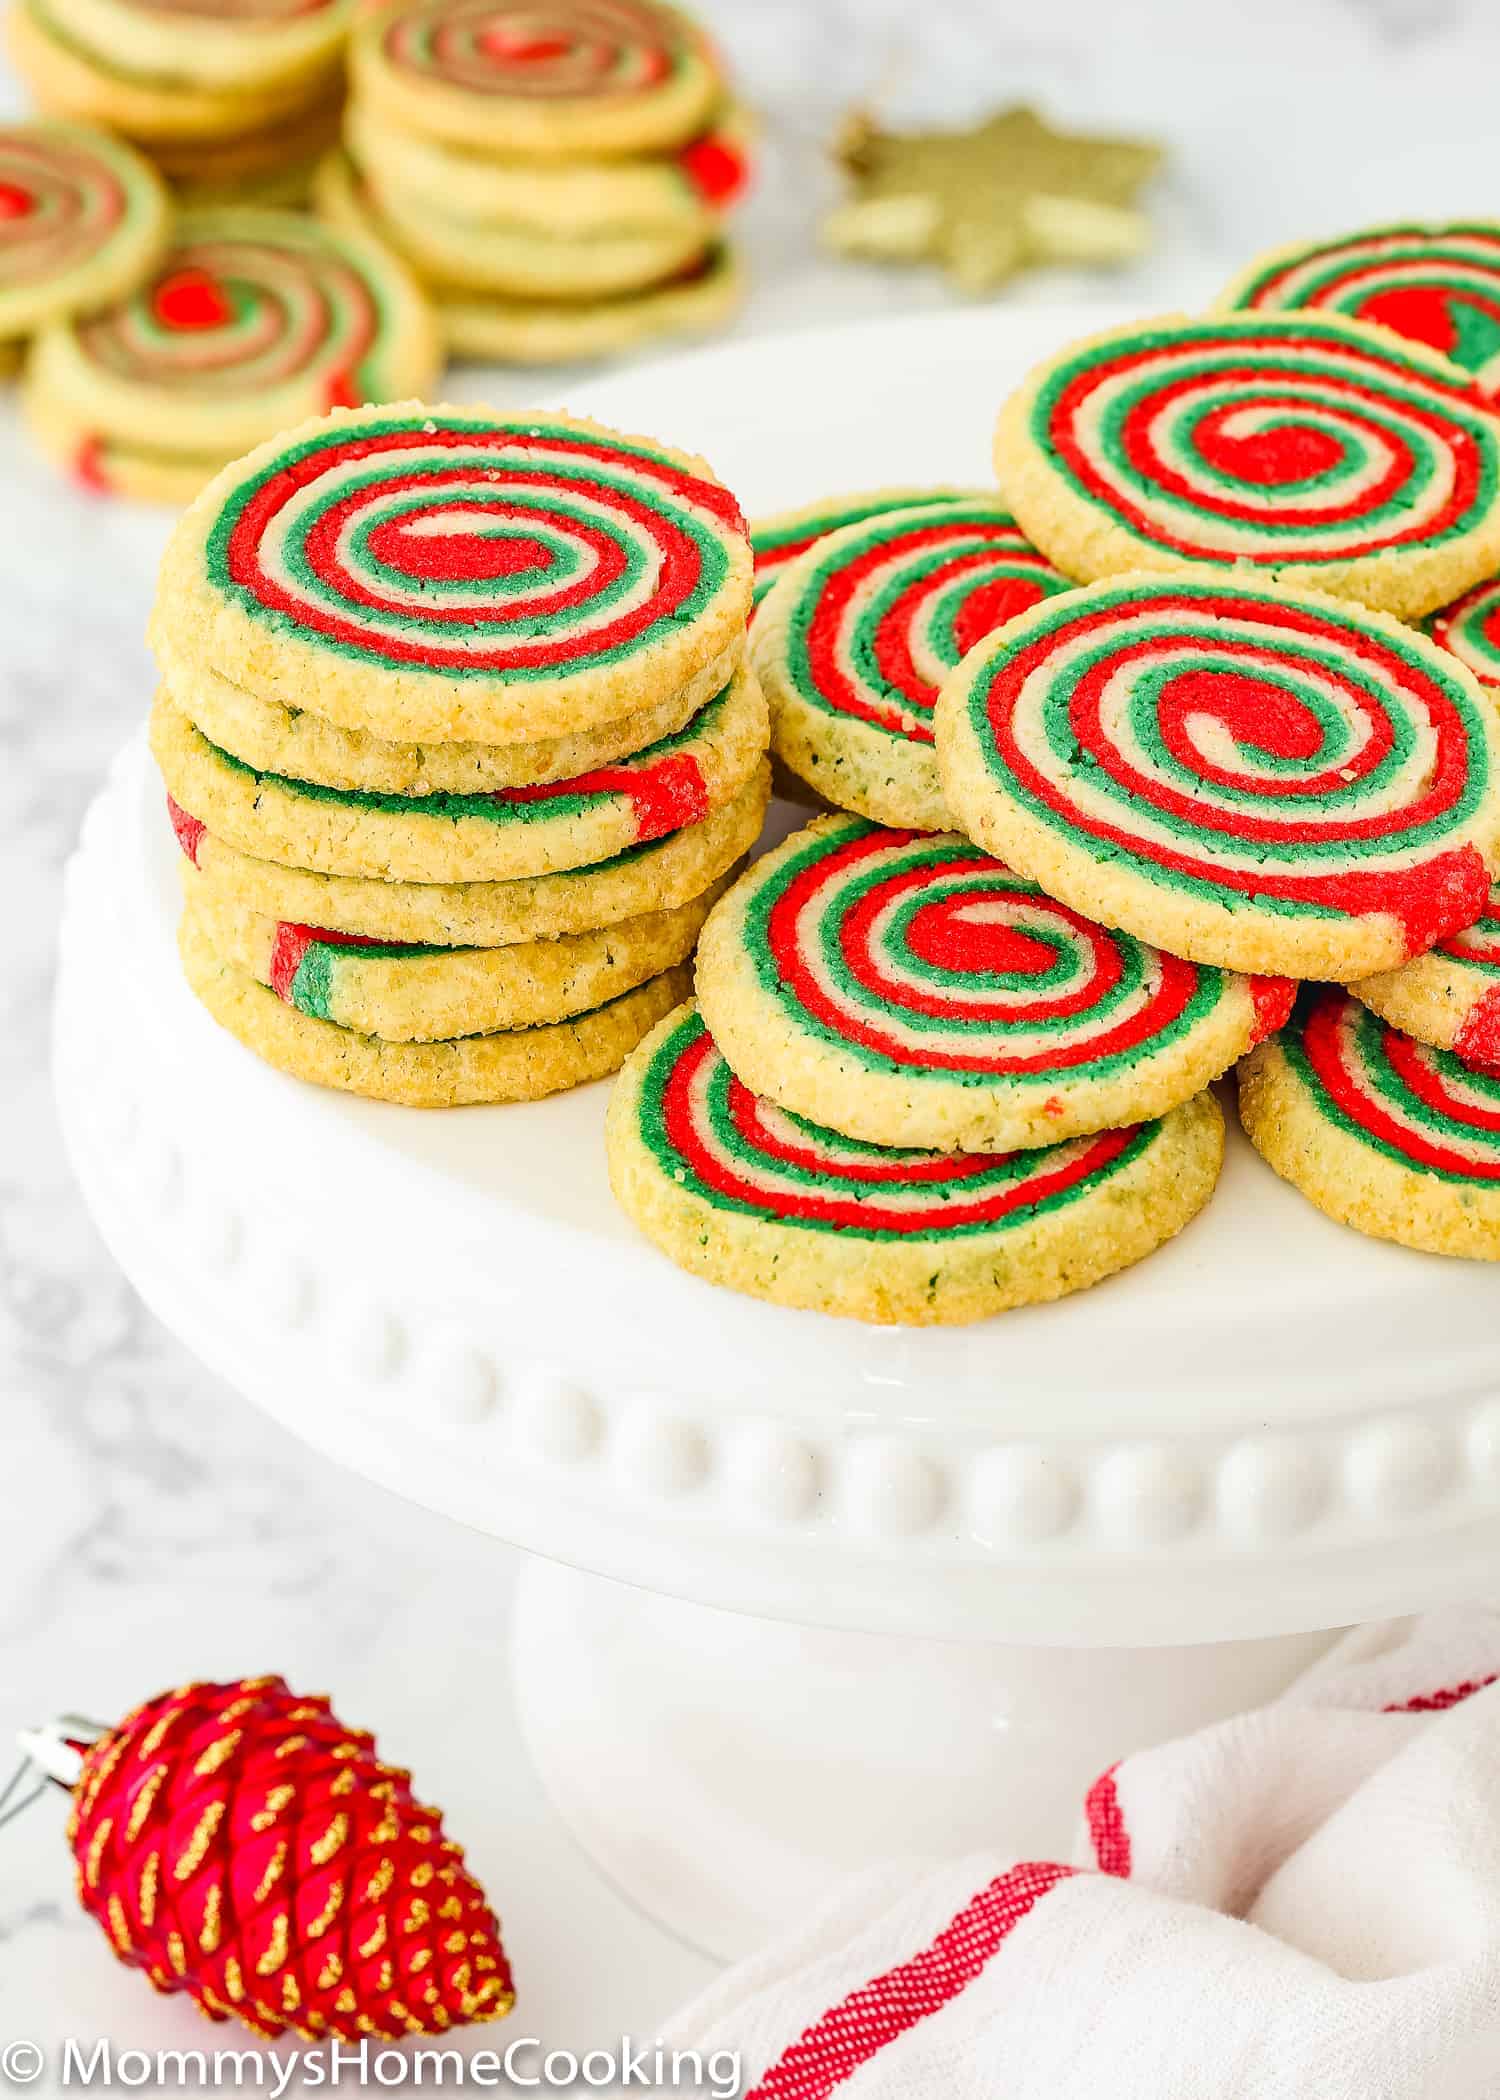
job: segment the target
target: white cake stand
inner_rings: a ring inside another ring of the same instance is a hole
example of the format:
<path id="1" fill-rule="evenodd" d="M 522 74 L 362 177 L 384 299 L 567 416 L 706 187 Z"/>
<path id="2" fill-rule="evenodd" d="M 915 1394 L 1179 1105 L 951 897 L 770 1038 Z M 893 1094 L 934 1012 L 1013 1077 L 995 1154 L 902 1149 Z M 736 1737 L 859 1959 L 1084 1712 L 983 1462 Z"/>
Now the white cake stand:
<path id="1" fill-rule="evenodd" d="M 1491 1593 L 1500 1552 L 1500 1331 L 1494 1270 L 1385 1248 L 1332 1225 L 1268 1173 L 1236 1134 L 1216 1201 L 1180 1240 L 1136 1270 L 1076 1299 L 948 1333 L 882 1331 L 757 1304 L 683 1276 L 637 1236 L 610 1203 L 602 1154 L 603 1086 L 532 1106 L 425 1115 L 305 1088 L 262 1066 L 210 1022 L 180 982 L 172 939 L 180 891 L 159 787 L 139 743 L 123 753 L 89 816 L 67 880 L 57 1006 L 56 1077 L 65 1135 L 94 1216 L 144 1298 L 210 1366 L 311 1443 L 390 1487 L 532 1552 L 514 1643 L 527 1733 L 559 1807 L 603 1870 L 696 1944 L 731 1955 L 803 1910 L 838 1868 L 896 1850 L 1011 1844 L 1034 1855 L 1062 1847 L 1081 1787 L 1122 1751 L 1268 1695 L 1322 1649 L 1329 1629 Z M 582 407 L 703 450 L 753 510 L 889 479 L 983 480 L 993 405 L 1036 355 L 1110 316 L 1037 309 L 807 335 L 685 360 L 591 394 Z"/>

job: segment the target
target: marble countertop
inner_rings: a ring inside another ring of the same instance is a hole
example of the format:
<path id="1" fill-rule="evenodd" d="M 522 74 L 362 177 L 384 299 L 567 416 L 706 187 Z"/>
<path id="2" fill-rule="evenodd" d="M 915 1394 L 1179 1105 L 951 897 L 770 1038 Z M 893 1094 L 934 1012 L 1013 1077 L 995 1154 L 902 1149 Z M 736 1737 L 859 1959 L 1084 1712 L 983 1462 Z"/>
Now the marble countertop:
<path id="1" fill-rule="evenodd" d="M 140 636 L 163 519 L 91 500 L 36 462 L 0 402 L 0 865 L 11 901 L 0 1038 L 0 1377 L 7 1442 L 0 1488 L 0 1746 L 18 1726 L 79 1707 L 106 1718 L 182 1677 L 279 1669 L 299 1687 L 325 1689 L 440 1801 L 504 1916 L 523 1990 L 522 2029 L 570 2047 L 647 2028 L 706 1977 L 708 1965 L 639 1920 L 570 1848 L 521 1754 L 506 1684 L 506 1622 L 515 1564 L 506 1550 L 423 1516 L 312 1456 L 209 1377 L 150 1317 L 115 1272 L 69 1183 L 50 1103 L 45 1042 L 59 873 L 103 763 L 145 710 L 153 678 Z M 973 0 L 721 0 L 705 7 L 766 125 L 764 180 L 744 222 L 755 285 L 743 331 L 939 305 L 950 296 L 935 277 L 839 264 L 815 248 L 816 215 L 837 190 L 822 149 L 842 107 L 875 95 L 894 118 L 960 117 L 1018 94 L 1036 94 L 1059 121 L 1145 131 L 1171 143 L 1174 161 L 1154 200 L 1160 244 L 1123 278 L 1034 278 L 1013 297 L 1137 296 L 1143 309 L 1195 302 L 1253 249 L 1316 227 L 1424 211 L 1500 212 L 1491 102 L 1500 17 L 1480 0 L 1155 0 L 1038 12 Z M 160 2002 L 116 1964 L 74 1903 L 58 1796 L 0 1832 L 0 2039 L 112 2036 L 121 2045 L 188 2046 L 204 2035 L 188 2008 Z M 515 383 L 470 371 L 454 387 L 470 397 L 568 399 L 560 374 Z M 99 1013 L 100 1058 L 109 1056 L 110 1014 Z"/>

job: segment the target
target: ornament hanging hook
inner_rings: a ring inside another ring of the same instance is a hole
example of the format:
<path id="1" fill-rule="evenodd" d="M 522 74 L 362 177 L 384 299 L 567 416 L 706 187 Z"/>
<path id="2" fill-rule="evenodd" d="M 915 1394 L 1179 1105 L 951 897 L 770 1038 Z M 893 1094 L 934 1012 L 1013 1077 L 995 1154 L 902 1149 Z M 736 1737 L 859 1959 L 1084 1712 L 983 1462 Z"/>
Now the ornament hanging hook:
<path id="1" fill-rule="evenodd" d="M 105 1730 L 102 1724 L 87 1717 L 71 1713 L 63 1715 L 37 1729 L 18 1731 L 17 1740 L 23 1753 L 21 1765 L 0 1795 L 0 1822 L 8 1820 L 53 1783 L 71 1791 L 80 1776 L 84 1752 Z M 6 1807 L 28 1770 L 37 1776 L 35 1792 L 27 1795 L 24 1803 Z"/>

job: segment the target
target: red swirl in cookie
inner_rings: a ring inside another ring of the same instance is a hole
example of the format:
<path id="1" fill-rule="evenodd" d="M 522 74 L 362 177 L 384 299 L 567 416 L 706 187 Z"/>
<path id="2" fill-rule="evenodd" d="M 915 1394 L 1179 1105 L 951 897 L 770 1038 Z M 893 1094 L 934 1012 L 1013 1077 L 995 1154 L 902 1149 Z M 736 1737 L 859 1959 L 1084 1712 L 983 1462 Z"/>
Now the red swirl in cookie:
<path id="1" fill-rule="evenodd" d="M 950 1154 L 872 1147 L 842 1137 L 759 1099 L 734 1078 L 697 1013 L 688 1009 L 658 1046 L 643 1080 L 638 1128 L 657 1163 L 677 1186 L 722 1210 L 746 1213 L 815 1232 L 839 1232 L 880 1241 L 901 1238 L 948 1239 L 1015 1226 L 1065 1207 L 1108 1181 L 1152 1146 L 1159 1124 L 1105 1132 L 1059 1145 L 1002 1154 Z"/>
<path id="2" fill-rule="evenodd" d="M 1134 580 L 1062 597 L 974 653 L 951 685 L 956 752 L 975 762 L 983 781 L 948 785 L 977 824 L 993 810 L 998 845 L 1017 821 L 1030 838 L 1039 827 L 1069 864 L 1104 872 L 1122 886 L 1202 925 L 1266 921 L 1395 919 L 1413 955 L 1476 919 L 1490 886 L 1483 853 L 1496 835 L 1500 762 L 1492 712 L 1467 679 L 1417 636 L 1332 601 L 1252 584 Z"/>
<path id="3" fill-rule="evenodd" d="M 362 662 L 517 683 L 614 670 L 661 640 L 677 640 L 737 583 L 731 552 L 746 528 L 729 492 L 666 453 L 581 426 L 446 411 L 394 411 L 347 426 L 337 421 L 268 458 L 231 493 L 207 541 L 208 577 L 226 596 L 277 633 Z"/>
<path id="4" fill-rule="evenodd" d="M 1453 654 L 1487 687 L 1500 689 L 1500 580 L 1491 579 L 1482 583 L 1430 617 L 1423 625 L 1424 630 L 1438 646 Z"/>
<path id="5" fill-rule="evenodd" d="M 894 511 L 946 503 L 962 497 L 965 492 L 952 488 L 892 487 L 841 497 L 751 521 L 751 537 L 755 560 L 755 603 L 757 608 L 787 567 L 808 552 L 817 541 L 845 527 Z"/>
<path id="6" fill-rule="evenodd" d="M 1072 587 L 1024 536 L 1007 510 L 986 499 L 959 498 L 885 513 L 836 533 L 800 571 L 784 616 L 787 631 L 785 677 L 792 694 L 822 713 L 856 719 L 894 737 L 932 744 L 931 713 L 942 682 L 976 641 L 1048 596 Z"/>
<path id="7" fill-rule="evenodd" d="M 92 259 L 131 217 L 159 211 L 159 194 L 147 171 L 105 139 L 63 126 L 38 124 L 0 127 L 0 303 L 8 291 L 78 269 Z"/>
<path id="8" fill-rule="evenodd" d="M 958 837 L 902 833 L 848 818 L 823 821 L 766 859 L 744 880 L 744 937 L 760 984 L 798 1029 L 875 1071 L 899 1070 L 913 1078 L 1004 1077 L 1046 1092 L 1056 1082 L 1101 1081 L 1177 1053 L 1190 1058 L 1193 1038 L 1232 1012 L 1239 1020 L 1218 1069 L 1283 1022 L 1294 989 L 1284 980 L 1251 980 L 1183 960 L 1087 919 Z M 1211 1071 L 1181 1089 L 1181 1099 L 1217 1073 Z"/>
<path id="9" fill-rule="evenodd" d="M 381 396 L 391 324 L 381 287 L 352 251 L 311 222 L 273 213 L 234 213 L 245 231 L 230 231 L 211 215 L 188 219 L 156 276 L 132 298 L 76 326 L 80 352 L 93 367 L 119 381 L 196 394 L 244 395 L 309 380 L 329 408 Z"/>
<path id="10" fill-rule="evenodd" d="M 474 95 L 523 99 L 534 102 L 637 98 L 668 82 L 691 46 L 682 25 L 643 0 L 427 0 L 395 12 L 383 30 L 382 50 L 387 61 L 401 72 Z"/>
<path id="11" fill-rule="evenodd" d="M 1030 401 L 1029 436 L 1073 494 L 1145 547 L 1185 560 L 1292 566 L 1338 564 L 1390 551 L 1445 548 L 1489 521 L 1500 485 L 1500 427 L 1478 408 L 1458 377 L 1396 343 L 1319 314 L 1272 313 L 1148 325 L 1078 346 L 1048 365 Z"/>
<path id="12" fill-rule="evenodd" d="M 1328 987 L 1308 995 L 1279 1041 L 1288 1061 L 1327 1121 L 1401 1165 L 1448 1180 L 1492 1187 L 1500 1183 L 1500 1074 L 1475 1070 L 1453 1053 L 1422 1045 L 1385 1023 L 1345 991 Z"/>
<path id="13" fill-rule="evenodd" d="M 1426 345 L 1473 374 L 1483 393 L 1492 396 L 1500 382 L 1500 224 L 1489 222 L 1388 225 L 1275 252 L 1259 261 L 1231 288 L 1224 303 L 1239 309 L 1322 309 L 1381 326 Z"/>

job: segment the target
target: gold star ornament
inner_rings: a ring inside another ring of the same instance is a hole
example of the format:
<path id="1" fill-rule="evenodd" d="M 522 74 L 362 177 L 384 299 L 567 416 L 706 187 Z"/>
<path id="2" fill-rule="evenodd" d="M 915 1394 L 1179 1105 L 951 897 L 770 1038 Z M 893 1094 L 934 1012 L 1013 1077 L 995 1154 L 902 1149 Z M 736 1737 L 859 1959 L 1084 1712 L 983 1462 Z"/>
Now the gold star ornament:
<path id="1" fill-rule="evenodd" d="M 1150 241 L 1150 221 L 1134 206 L 1137 195 L 1166 157 L 1156 143 L 1059 132 L 1028 106 L 1017 105 L 995 113 L 967 130 L 923 132 L 885 132 L 865 110 L 850 113 L 832 150 L 852 181 L 855 194 L 824 219 L 825 241 L 843 254 L 882 261 L 937 261 L 961 289 L 974 295 L 989 292 L 1023 269 L 1040 264 L 1114 264 L 1134 258 Z"/>

